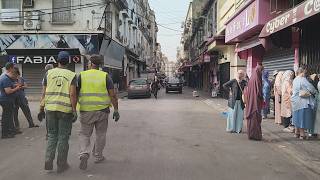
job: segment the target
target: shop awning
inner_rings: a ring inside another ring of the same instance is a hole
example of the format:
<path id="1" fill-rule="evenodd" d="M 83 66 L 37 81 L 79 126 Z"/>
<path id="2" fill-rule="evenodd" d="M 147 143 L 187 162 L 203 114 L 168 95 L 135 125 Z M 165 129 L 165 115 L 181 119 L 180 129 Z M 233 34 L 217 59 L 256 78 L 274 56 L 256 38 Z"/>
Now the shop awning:
<path id="1" fill-rule="evenodd" d="M 107 67 L 122 68 L 122 63 L 125 52 L 125 48 L 124 47 L 113 40 L 103 40 L 100 51 L 100 54 L 104 56 L 104 65 Z"/>
<path id="2" fill-rule="evenodd" d="M 293 25 L 306 19 L 319 13 L 320 11 L 320 6 L 319 1 L 315 0 L 307 0 L 305 1 L 299 5 L 289 10 L 273 19 L 266 23 L 259 36 L 260 38 L 264 38 L 270 36 L 270 35 L 288 27 Z"/>
<path id="3" fill-rule="evenodd" d="M 256 36 L 248 40 L 237 44 L 236 47 L 235 51 L 238 52 L 239 52 L 255 47 L 260 45 L 263 43 L 259 40 L 258 36 Z"/>

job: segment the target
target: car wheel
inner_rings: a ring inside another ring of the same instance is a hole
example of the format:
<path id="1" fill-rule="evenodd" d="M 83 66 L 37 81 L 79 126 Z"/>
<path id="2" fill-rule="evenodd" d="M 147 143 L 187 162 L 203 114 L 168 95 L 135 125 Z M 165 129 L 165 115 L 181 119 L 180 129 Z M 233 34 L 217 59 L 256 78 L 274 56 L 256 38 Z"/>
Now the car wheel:
<path id="1" fill-rule="evenodd" d="M 179 94 L 182 94 L 182 90 L 181 91 L 180 89 Z"/>
<path id="2" fill-rule="evenodd" d="M 166 93 L 168 93 L 169 92 L 166 88 Z"/>

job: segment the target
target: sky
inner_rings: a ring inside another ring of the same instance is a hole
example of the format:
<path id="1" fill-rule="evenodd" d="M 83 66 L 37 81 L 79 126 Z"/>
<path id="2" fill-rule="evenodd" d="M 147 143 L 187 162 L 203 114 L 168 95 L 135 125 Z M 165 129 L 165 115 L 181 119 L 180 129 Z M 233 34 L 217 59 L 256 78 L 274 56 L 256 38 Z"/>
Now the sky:
<path id="1" fill-rule="evenodd" d="M 156 20 L 159 28 L 158 37 L 158 42 L 161 44 L 162 52 L 168 57 L 169 61 L 176 61 L 177 47 L 179 46 L 181 38 L 181 33 L 183 29 L 181 27 L 182 23 L 185 19 L 190 1 L 191 0 L 149 0 L 149 4 L 156 14 Z"/>

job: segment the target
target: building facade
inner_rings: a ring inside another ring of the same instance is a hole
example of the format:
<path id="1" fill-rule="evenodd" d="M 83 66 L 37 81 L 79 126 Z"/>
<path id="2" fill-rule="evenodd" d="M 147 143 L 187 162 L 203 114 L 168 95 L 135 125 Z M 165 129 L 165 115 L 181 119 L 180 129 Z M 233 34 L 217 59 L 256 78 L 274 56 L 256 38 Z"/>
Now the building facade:
<path id="1" fill-rule="evenodd" d="M 71 56 L 71 63 L 69 68 L 77 73 L 86 69 L 87 60 L 86 59 L 87 55 L 96 54 L 100 54 L 104 56 L 104 63 L 103 70 L 107 71 L 113 79 L 117 88 L 121 90 L 126 88 L 126 84 L 131 79 L 139 76 L 139 72 L 147 67 L 146 66 L 152 64 L 155 58 L 155 50 L 157 38 L 155 18 L 155 14 L 150 8 L 147 0 L 117 0 L 113 1 L 109 0 L 100 0 L 93 2 L 89 0 L 44 0 L 40 1 L 28 0 L 1 0 L 0 7 L 0 56 L 3 64 L 7 61 L 11 61 L 17 64 L 23 75 L 29 83 L 30 87 L 26 94 L 39 94 L 41 90 L 41 80 L 44 74 L 44 66 L 47 64 L 55 64 L 58 52 L 62 50 L 70 52 Z"/>

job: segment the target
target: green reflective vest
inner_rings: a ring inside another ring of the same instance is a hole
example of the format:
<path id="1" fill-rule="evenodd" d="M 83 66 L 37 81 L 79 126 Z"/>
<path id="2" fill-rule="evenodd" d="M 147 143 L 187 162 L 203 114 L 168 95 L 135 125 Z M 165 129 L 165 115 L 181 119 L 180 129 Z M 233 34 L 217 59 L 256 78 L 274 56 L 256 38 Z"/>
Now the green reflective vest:
<path id="1" fill-rule="evenodd" d="M 80 111 L 97 111 L 105 109 L 111 106 L 111 99 L 108 92 L 106 79 L 108 74 L 105 72 L 98 70 L 93 69 L 85 71 L 84 71 L 80 73 L 81 79 L 81 87 L 79 97 Z"/>
<path id="2" fill-rule="evenodd" d="M 47 84 L 45 96 L 45 104 L 46 110 L 53 111 L 57 111 L 67 113 L 71 113 L 72 111 L 72 107 L 70 97 L 70 88 L 72 81 L 75 77 L 75 73 L 69 70 L 60 68 L 56 68 L 49 70 L 47 74 Z"/>

